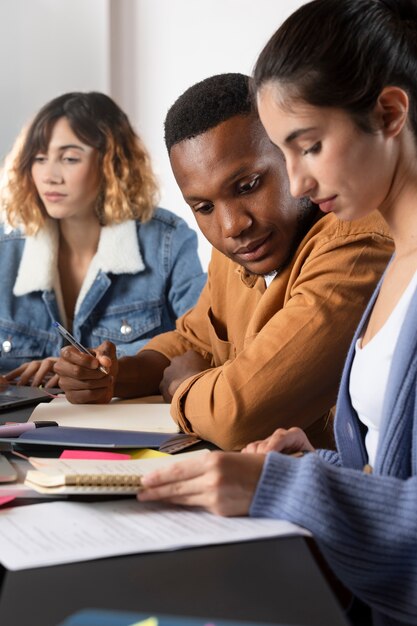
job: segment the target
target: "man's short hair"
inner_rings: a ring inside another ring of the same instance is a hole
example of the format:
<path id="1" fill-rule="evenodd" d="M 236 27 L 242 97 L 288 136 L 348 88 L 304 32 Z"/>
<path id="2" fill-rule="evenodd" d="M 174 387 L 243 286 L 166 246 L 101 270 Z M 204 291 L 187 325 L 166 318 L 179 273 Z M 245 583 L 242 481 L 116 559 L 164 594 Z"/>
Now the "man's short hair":
<path id="1" fill-rule="evenodd" d="M 246 115 L 255 110 L 250 91 L 250 77 L 239 73 L 226 73 L 212 76 L 197 83 L 186 90 L 174 103 L 168 111 L 165 121 L 165 142 L 169 154 L 172 146 L 186 139 L 190 139 L 199 135 L 227 120 L 237 115 Z"/>

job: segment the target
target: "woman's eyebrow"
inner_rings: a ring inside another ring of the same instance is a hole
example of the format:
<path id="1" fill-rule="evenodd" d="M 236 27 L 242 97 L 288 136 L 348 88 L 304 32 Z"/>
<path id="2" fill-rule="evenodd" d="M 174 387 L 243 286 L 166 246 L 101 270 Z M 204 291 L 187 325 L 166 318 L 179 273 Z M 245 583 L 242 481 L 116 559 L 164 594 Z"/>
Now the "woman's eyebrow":
<path id="1" fill-rule="evenodd" d="M 83 151 L 85 151 L 84 147 L 80 146 L 82 145 L 72 144 L 67 144 L 59 147 L 60 150 L 73 149 L 77 149 Z"/>
<path id="2" fill-rule="evenodd" d="M 292 131 L 285 139 L 285 143 L 288 144 L 292 142 L 296 139 L 301 135 L 312 130 L 315 130 L 315 127 L 305 127 L 307 128 L 302 128 Z"/>

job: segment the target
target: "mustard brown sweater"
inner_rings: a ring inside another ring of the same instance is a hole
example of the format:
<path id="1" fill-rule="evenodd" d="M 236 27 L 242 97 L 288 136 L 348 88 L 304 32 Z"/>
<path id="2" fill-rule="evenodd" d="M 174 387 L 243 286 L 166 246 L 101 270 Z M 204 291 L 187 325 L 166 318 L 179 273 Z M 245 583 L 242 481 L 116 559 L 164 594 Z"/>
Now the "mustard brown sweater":
<path id="1" fill-rule="evenodd" d="M 192 432 L 224 449 L 238 450 L 248 443 L 268 436 L 278 427 L 287 428 L 296 425 L 305 429 L 313 444 L 320 447 L 332 447 L 332 420 L 328 417 L 336 399 L 341 373 L 351 339 L 365 307 L 393 252 L 393 245 L 385 224 L 377 214 L 350 223 L 340 221 L 333 215 L 324 216 L 313 225 L 296 249 L 291 263 L 277 275 L 266 290 L 264 277 L 250 274 L 215 249 L 212 254 L 207 283 L 194 307 L 177 321 L 176 330 L 154 337 L 144 348 L 158 351 L 170 359 L 191 349 L 201 353 L 211 364 L 211 368 L 184 381 L 175 393 L 171 406 L 172 416 L 185 432 Z"/>

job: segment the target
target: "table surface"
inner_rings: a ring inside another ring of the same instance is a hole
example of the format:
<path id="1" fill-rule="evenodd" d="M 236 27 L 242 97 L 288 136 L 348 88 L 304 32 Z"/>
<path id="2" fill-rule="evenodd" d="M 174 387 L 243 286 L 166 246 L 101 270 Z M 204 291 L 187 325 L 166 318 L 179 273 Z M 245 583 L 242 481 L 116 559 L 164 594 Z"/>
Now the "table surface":
<path id="1" fill-rule="evenodd" d="M 81 609 L 94 608 L 225 619 L 231 619 L 303 626 L 347 626 L 344 615 L 304 537 L 285 537 L 250 542 L 110 558 L 79 563 L 12 572 L 0 567 L 0 623 L 16 626 L 56 626 L 69 615 Z M 25 421 L 33 410 L 29 407 L 16 410 L 7 414 L 7 421 Z"/>
<path id="2" fill-rule="evenodd" d="M 293 537 L 159 553 L 135 555 L 14 572 L 1 570 L 0 623 L 16 626 L 56 626 L 68 615 L 84 608 L 95 608 L 205 617 L 315 626 L 346 626 L 346 622 L 335 598 L 322 575 L 304 539 L 300 537 Z"/>

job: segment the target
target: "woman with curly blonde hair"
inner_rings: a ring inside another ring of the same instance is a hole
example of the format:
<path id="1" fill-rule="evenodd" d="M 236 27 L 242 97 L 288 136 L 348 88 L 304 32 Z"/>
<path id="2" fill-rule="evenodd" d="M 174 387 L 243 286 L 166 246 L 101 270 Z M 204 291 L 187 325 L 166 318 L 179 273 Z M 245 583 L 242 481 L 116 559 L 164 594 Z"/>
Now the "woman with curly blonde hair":
<path id="1" fill-rule="evenodd" d="M 196 235 L 181 218 L 164 209 L 156 208 L 157 186 L 147 151 L 133 129 L 127 116 L 110 97 L 98 92 L 82 93 L 74 92 L 57 97 L 45 105 L 21 134 L 5 163 L 1 193 L 3 223 L 0 227 L 0 284 L 2 295 L 0 306 L 0 368 L 9 380 L 18 379 L 21 384 L 56 384 L 53 366 L 63 342 L 51 325 L 57 319 L 72 332 L 78 341 L 88 346 L 107 339 L 115 342 L 120 355 L 133 354 L 153 336 L 173 328 L 177 317 L 193 306 L 205 281 L 198 256 Z"/>

